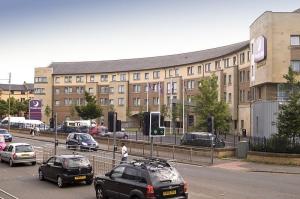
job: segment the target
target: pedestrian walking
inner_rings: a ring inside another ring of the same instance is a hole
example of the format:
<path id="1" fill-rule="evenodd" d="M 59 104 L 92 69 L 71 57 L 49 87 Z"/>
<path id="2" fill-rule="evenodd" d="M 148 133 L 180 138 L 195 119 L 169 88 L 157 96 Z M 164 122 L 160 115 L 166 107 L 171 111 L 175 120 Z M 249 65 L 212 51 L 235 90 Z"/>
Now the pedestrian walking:
<path id="1" fill-rule="evenodd" d="M 36 125 L 34 131 L 37 136 L 41 135 L 40 134 L 40 128 L 37 126 Z"/>
<path id="2" fill-rule="evenodd" d="M 127 162 L 128 154 L 127 148 L 125 144 L 126 143 L 122 143 L 121 145 L 122 147 L 121 151 L 122 155 L 121 163 Z"/>

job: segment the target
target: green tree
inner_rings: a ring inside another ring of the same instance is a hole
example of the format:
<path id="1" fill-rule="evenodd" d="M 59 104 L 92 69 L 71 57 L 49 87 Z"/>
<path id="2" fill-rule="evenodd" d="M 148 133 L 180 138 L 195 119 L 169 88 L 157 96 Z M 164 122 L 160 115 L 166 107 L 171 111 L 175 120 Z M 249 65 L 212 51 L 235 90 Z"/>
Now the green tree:
<path id="1" fill-rule="evenodd" d="M 295 141 L 295 137 L 300 137 L 300 116 L 299 118 L 300 112 L 300 82 L 296 78 L 296 74 L 290 67 L 288 73 L 288 74 L 284 75 L 284 77 L 287 81 L 286 88 L 286 90 L 289 95 L 289 99 L 287 103 L 282 106 L 278 116 L 278 123 L 277 125 L 278 129 L 278 133 L 279 135 L 284 137 L 293 138 L 293 141 Z"/>
<path id="2" fill-rule="evenodd" d="M 229 127 L 230 115 L 228 104 L 226 104 L 223 100 L 219 101 L 218 98 L 218 89 L 217 78 L 214 74 L 211 76 L 200 80 L 199 87 L 199 94 L 194 97 L 193 100 L 195 104 L 194 111 L 196 115 L 197 119 L 197 123 L 196 125 L 197 129 L 203 130 L 207 130 L 207 116 L 214 116 L 214 126 L 216 131 L 219 132 L 229 131 Z"/>
<path id="3" fill-rule="evenodd" d="M 51 117 L 50 116 L 52 111 L 50 107 L 48 106 L 50 105 L 46 105 L 45 110 L 44 108 L 44 113 L 47 118 Z"/>
<path id="4" fill-rule="evenodd" d="M 4 100 L 0 100 L 0 117 L 3 118 L 4 116 L 8 114 L 8 103 Z"/>
<path id="5" fill-rule="evenodd" d="M 91 95 L 87 92 L 85 92 L 85 96 L 86 104 L 82 106 L 75 106 L 75 108 L 78 114 L 81 118 L 86 120 L 89 119 L 95 119 L 102 116 L 102 110 L 100 106 L 98 105 L 97 104 L 96 97 Z"/>

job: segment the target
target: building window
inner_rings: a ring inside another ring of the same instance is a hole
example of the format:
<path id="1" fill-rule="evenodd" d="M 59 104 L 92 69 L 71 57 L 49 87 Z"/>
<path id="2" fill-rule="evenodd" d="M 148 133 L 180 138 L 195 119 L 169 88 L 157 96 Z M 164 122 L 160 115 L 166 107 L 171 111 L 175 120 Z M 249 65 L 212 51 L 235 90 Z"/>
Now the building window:
<path id="1" fill-rule="evenodd" d="M 100 93 L 104 94 L 108 94 L 109 92 L 109 87 L 107 86 L 101 86 L 100 89 Z"/>
<path id="2" fill-rule="evenodd" d="M 300 72 L 300 60 L 293 60 L 295 61 L 291 61 L 291 67 L 294 72 Z"/>
<path id="3" fill-rule="evenodd" d="M 158 105 L 159 103 L 159 98 L 158 97 L 154 97 L 153 99 L 153 103 L 154 105 Z"/>
<path id="4" fill-rule="evenodd" d="M 231 103 L 232 101 L 232 94 L 230 93 L 228 93 L 228 103 Z"/>
<path id="5" fill-rule="evenodd" d="M 73 93 L 72 92 L 72 87 L 65 87 L 64 89 L 64 93 L 67 94 Z"/>
<path id="6" fill-rule="evenodd" d="M 223 99 L 225 103 L 226 101 L 226 99 L 227 95 L 226 97 L 227 93 L 225 91 L 223 94 Z"/>
<path id="7" fill-rule="evenodd" d="M 241 129 L 244 129 L 244 120 L 241 120 Z"/>
<path id="8" fill-rule="evenodd" d="M 76 93 L 79 94 L 83 94 L 84 92 L 84 88 L 82 87 L 76 87 Z"/>
<path id="9" fill-rule="evenodd" d="M 60 105 L 60 101 L 59 100 L 55 100 L 55 106 L 59 106 Z"/>
<path id="10" fill-rule="evenodd" d="M 210 70 L 210 63 L 206 63 L 208 64 L 205 64 L 205 72 L 210 72 L 211 68 Z"/>
<path id="11" fill-rule="evenodd" d="M 60 83 L 60 77 L 55 77 L 55 83 Z"/>
<path id="12" fill-rule="evenodd" d="M 35 83 L 47 83 L 47 77 L 35 77 Z"/>
<path id="13" fill-rule="evenodd" d="M 133 106 L 140 106 L 140 98 L 133 98 Z"/>
<path id="14" fill-rule="evenodd" d="M 90 75 L 90 82 L 94 82 L 95 78 L 94 80 L 95 76 L 94 75 Z"/>
<path id="15" fill-rule="evenodd" d="M 233 64 L 234 66 L 237 65 L 237 59 L 235 55 L 233 58 Z"/>
<path id="16" fill-rule="evenodd" d="M 221 69 L 221 61 L 219 60 L 217 61 L 215 61 L 215 70 Z"/>
<path id="17" fill-rule="evenodd" d="M 109 99 L 107 98 L 100 98 L 100 104 L 103 105 L 108 105 L 109 103 Z"/>
<path id="18" fill-rule="evenodd" d="M 109 103 L 110 105 L 114 105 L 114 99 L 109 99 Z"/>
<path id="19" fill-rule="evenodd" d="M 109 93 L 112 93 L 110 94 L 114 93 L 114 87 L 109 87 Z"/>
<path id="20" fill-rule="evenodd" d="M 299 46 L 300 44 L 300 35 L 291 35 L 290 39 L 291 45 L 292 46 Z"/>
<path id="21" fill-rule="evenodd" d="M 34 93 L 37 94 L 45 94 L 45 88 L 34 88 Z M 11 91 L 11 94 L 13 94 L 13 91 Z"/>
<path id="22" fill-rule="evenodd" d="M 223 85 L 226 85 L 227 79 L 226 81 L 227 78 L 225 73 L 224 76 L 222 77 L 224 77 L 223 81 Z"/>
<path id="23" fill-rule="evenodd" d="M 58 88 L 55 89 L 55 94 L 58 94 L 56 95 L 60 94 L 60 89 Z"/>
<path id="24" fill-rule="evenodd" d="M 126 75 L 127 74 L 124 73 L 120 74 L 120 81 L 126 81 Z"/>
<path id="25" fill-rule="evenodd" d="M 112 75 L 112 81 L 116 81 L 116 75 Z"/>
<path id="26" fill-rule="evenodd" d="M 229 75 L 228 76 L 228 85 L 231 85 L 232 83 L 231 77 L 233 76 Z"/>
<path id="27" fill-rule="evenodd" d="M 159 79 L 160 77 L 160 71 L 154 71 L 153 74 L 153 78 L 155 79 Z"/>
<path id="28" fill-rule="evenodd" d="M 72 104 L 72 100 L 69 98 L 65 98 L 64 101 L 64 105 L 66 105 L 67 106 Z"/>
<path id="29" fill-rule="evenodd" d="M 76 99 L 75 100 L 75 104 L 78 105 L 82 105 L 84 101 L 82 98 L 78 98 Z"/>
<path id="30" fill-rule="evenodd" d="M 247 71 L 247 81 L 250 81 L 250 71 Z"/>
<path id="31" fill-rule="evenodd" d="M 240 90 L 240 100 L 238 101 L 243 102 L 242 95 L 242 90 Z"/>
<path id="32" fill-rule="evenodd" d="M 201 74 L 202 72 L 202 66 L 200 66 L 202 65 L 198 66 L 198 74 Z"/>
<path id="33" fill-rule="evenodd" d="M 243 64 L 245 61 L 245 55 L 246 54 L 242 53 L 240 55 L 240 64 Z"/>
<path id="34" fill-rule="evenodd" d="M 118 98 L 118 104 L 119 106 L 123 106 L 125 103 L 125 102 L 124 98 Z"/>
<path id="35" fill-rule="evenodd" d="M 149 100 L 145 99 L 144 100 L 144 105 L 147 105 L 147 101 Z"/>
<path id="36" fill-rule="evenodd" d="M 149 78 L 149 73 L 145 73 L 145 80 L 148 80 Z"/>
<path id="37" fill-rule="evenodd" d="M 79 83 L 85 82 L 82 80 L 84 80 L 84 76 L 76 76 L 76 82 Z"/>
<path id="38" fill-rule="evenodd" d="M 229 58 L 225 58 L 227 59 L 224 59 L 224 68 L 230 67 L 229 66 Z"/>
<path id="39" fill-rule="evenodd" d="M 193 80 L 189 80 L 187 83 L 187 89 L 189 90 L 193 90 L 195 85 L 195 81 Z"/>
<path id="40" fill-rule="evenodd" d="M 169 69 L 169 77 L 172 77 L 173 75 L 173 69 Z"/>
<path id="41" fill-rule="evenodd" d="M 251 55 L 251 51 L 248 51 L 247 54 L 247 62 L 251 61 L 250 60 Z"/>
<path id="42" fill-rule="evenodd" d="M 193 75 L 194 74 L 193 69 L 195 67 L 191 66 L 187 68 L 187 75 Z"/>
<path id="43" fill-rule="evenodd" d="M 171 82 L 167 83 L 167 90 L 168 94 L 171 94 L 171 90 L 172 90 L 172 94 L 177 93 L 177 82 L 173 82 L 172 85 L 173 85 L 171 89 L 171 83 L 169 83 Z"/>
<path id="44" fill-rule="evenodd" d="M 179 76 L 179 69 L 177 67 L 175 70 L 175 76 Z"/>
<path id="45" fill-rule="evenodd" d="M 95 93 L 94 92 L 94 88 L 89 88 L 88 92 L 91 94 Z"/>
<path id="46" fill-rule="evenodd" d="M 121 93 L 125 93 L 125 86 L 123 85 L 119 85 L 118 88 L 118 92 Z"/>
<path id="47" fill-rule="evenodd" d="M 101 82 L 107 82 L 108 80 L 108 75 L 101 75 L 100 78 Z"/>
<path id="48" fill-rule="evenodd" d="M 140 80 L 140 73 L 133 73 L 133 80 Z"/>
<path id="49" fill-rule="evenodd" d="M 247 100 L 250 101 L 251 99 L 251 92 L 249 91 L 247 91 Z"/>
<path id="50" fill-rule="evenodd" d="M 240 72 L 239 75 L 240 73 L 239 79 L 240 77 L 240 82 L 243 82 L 244 81 L 243 72 L 244 71 L 240 71 Z"/>
<path id="51" fill-rule="evenodd" d="M 64 82 L 67 83 L 72 83 L 72 76 L 65 76 L 64 78 Z"/>
<path id="52" fill-rule="evenodd" d="M 139 85 L 133 85 L 133 92 L 138 93 L 140 93 L 141 89 L 141 86 Z"/>

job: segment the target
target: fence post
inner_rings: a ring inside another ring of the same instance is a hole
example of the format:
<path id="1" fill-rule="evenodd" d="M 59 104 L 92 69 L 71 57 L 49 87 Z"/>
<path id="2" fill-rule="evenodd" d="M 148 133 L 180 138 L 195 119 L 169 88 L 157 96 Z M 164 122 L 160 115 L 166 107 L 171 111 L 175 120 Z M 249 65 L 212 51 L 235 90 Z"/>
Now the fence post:
<path id="1" fill-rule="evenodd" d="M 109 152 L 109 146 L 110 142 L 109 144 L 109 138 L 107 138 L 107 142 L 108 150 Z"/>
<path id="2" fill-rule="evenodd" d="M 173 144 L 173 159 L 175 159 L 175 146 Z"/>
<path id="3" fill-rule="evenodd" d="M 138 139 L 137 130 L 136 133 L 136 142 Z"/>
<path id="4" fill-rule="evenodd" d="M 143 157 L 144 155 L 144 149 L 145 143 L 143 141 Z"/>
<path id="5" fill-rule="evenodd" d="M 190 150 L 190 160 L 192 163 L 192 152 L 193 152 L 191 147 Z"/>
<path id="6" fill-rule="evenodd" d="M 130 139 L 129 144 L 129 148 L 131 154 L 132 143 Z"/>
<path id="7" fill-rule="evenodd" d="M 158 146 L 157 144 L 156 147 L 157 155 L 155 156 L 159 157 L 159 153 Z"/>
<path id="8" fill-rule="evenodd" d="M 92 162 L 94 173 L 96 176 L 95 169 L 95 156 L 93 154 L 92 158 Z"/>

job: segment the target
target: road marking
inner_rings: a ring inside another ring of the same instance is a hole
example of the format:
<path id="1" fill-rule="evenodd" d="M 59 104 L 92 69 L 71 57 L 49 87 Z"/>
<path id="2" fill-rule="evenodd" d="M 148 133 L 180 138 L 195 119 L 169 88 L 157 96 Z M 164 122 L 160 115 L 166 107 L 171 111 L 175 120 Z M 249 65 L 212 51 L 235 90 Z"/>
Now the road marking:
<path id="1" fill-rule="evenodd" d="M 218 164 L 210 167 L 225 169 L 230 170 L 245 171 L 247 171 L 250 170 L 242 166 L 246 164 L 247 163 L 241 162 L 229 162 L 227 163 Z"/>
<path id="2" fill-rule="evenodd" d="M 0 192 L 1 192 L 15 199 L 19 199 L 19 198 L 1 189 L 0 188 Z"/>

